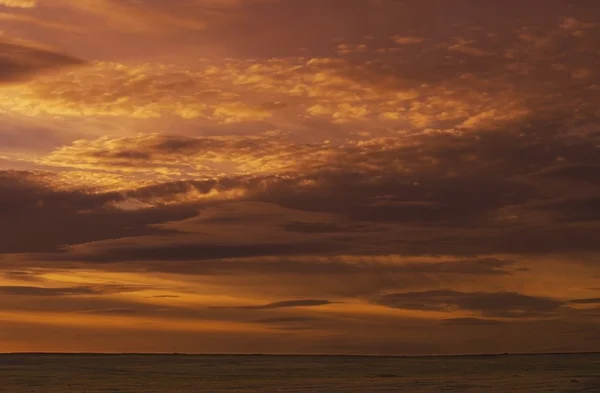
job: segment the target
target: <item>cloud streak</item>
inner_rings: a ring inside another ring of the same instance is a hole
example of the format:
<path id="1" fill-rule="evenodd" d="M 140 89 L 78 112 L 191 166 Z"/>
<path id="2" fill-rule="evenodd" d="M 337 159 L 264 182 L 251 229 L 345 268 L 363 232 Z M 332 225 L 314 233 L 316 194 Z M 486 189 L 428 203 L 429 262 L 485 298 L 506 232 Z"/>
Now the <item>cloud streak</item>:
<path id="1" fill-rule="evenodd" d="M 83 61 L 72 56 L 48 49 L 7 41 L 0 41 L 0 84 L 5 84 L 25 81 L 45 72 L 76 66 L 84 64 Z"/>
<path id="2" fill-rule="evenodd" d="M 392 308 L 427 311 L 440 311 L 456 309 L 465 310 L 478 313 L 485 317 L 521 318 L 545 316 L 553 316 L 562 305 L 562 302 L 552 299 L 528 296 L 516 293 L 467 293 L 449 290 L 439 290 L 435 291 L 413 292 L 387 294 L 380 299 L 378 303 Z"/>
<path id="3" fill-rule="evenodd" d="M 234 307 L 232 308 L 243 310 L 267 310 L 287 308 L 306 307 L 316 307 L 331 304 L 331 302 L 327 300 L 319 300 L 305 299 L 303 300 L 298 300 L 280 301 L 266 304 L 262 305 L 244 306 Z"/>

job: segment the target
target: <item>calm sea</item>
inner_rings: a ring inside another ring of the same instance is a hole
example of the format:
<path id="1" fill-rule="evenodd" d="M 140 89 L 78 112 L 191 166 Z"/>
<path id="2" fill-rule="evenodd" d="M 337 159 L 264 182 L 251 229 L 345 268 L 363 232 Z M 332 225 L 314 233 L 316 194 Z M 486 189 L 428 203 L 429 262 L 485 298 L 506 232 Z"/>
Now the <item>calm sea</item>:
<path id="1" fill-rule="evenodd" d="M 443 357 L 342 357 L 294 356 L 197 356 L 175 355 L 0 355 L 0 392 L 21 393 L 99 393 L 116 392 L 127 393 L 266 392 L 346 392 L 522 392 L 527 393 L 550 392 L 600 392 L 600 355 L 546 355 Z"/>

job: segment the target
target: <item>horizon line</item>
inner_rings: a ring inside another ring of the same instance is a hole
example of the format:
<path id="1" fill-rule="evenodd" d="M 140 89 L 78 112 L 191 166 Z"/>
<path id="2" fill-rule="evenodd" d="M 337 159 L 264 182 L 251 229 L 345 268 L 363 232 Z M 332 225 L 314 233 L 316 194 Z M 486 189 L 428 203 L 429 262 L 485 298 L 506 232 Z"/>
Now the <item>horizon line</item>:
<path id="1" fill-rule="evenodd" d="M 0 352 L 0 356 L 30 356 L 35 355 L 40 356 L 57 355 L 70 356 L 68 355 L 87 356 L 178 356 L 231 357 L 235 356 L 242 357 L 258 357 L 262 356 L 267 357 L 359 357 L 382 358 L 425 358 L 456 357 L 490 357 L 513 356 L 540 356 L 593 355 L 600 355 L 600 351 L 587 351 L 547 352 L 483 353 L 445 354 L 414 354 L 412 355 L 404 354 L 305 354 L 291 353 L 287 354 L 283 353 L 279 354 L 275 353 L 198 353 L 176 352 L 60 352 L 56 351 L 44 352 L 18 351 L 16 352 Z"/>

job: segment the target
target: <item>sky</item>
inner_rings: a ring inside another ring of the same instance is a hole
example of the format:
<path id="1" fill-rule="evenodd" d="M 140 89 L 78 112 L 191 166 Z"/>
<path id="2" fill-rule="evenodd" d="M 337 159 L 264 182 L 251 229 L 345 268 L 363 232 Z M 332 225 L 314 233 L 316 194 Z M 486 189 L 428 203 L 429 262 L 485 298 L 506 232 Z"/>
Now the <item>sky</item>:
<path id="1" fill-rule="evenodd" d="M 0 0 L 0 352 L 148 352 L 353 354 L 440 354 L 528 352 L 600 351 L 600 2 L 593 0 Z"/>

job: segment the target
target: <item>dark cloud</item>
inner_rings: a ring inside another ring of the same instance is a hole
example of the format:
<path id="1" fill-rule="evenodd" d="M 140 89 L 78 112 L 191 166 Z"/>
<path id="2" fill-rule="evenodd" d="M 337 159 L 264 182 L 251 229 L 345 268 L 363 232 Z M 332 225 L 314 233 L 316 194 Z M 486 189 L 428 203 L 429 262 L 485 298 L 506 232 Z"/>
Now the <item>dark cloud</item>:
<path id="1" fill-rule="evenodd" d="M 563 306 L 562 302 L 550 298 L 530 296 L 511 292 L 499 292 L 495 293 L 479 292 L 472 293 L 449 290 L 434 290 L 432 291 L 397 293 L 387 294 L 378 299 L 377 303 L 388 307 L 401 309 L 429 311 L 450 311 L 459 310 L 476 312 L 486 317 L 515 318 L 540 317 L 553 316 Z"/>
<path id="2" fill-rule="evenodd" d="M 103 292 L 93 288 L 85 286 L 61 288 L 49 288 L 29 286 L 0 286 L 0 295 L 19 296 L 63 296 L 86 295 L 97 295 L 103 293 Z"/>
<path id="3" fill-rule="evenodd" d="M 283 175 L 223 177 L 212 180 L 172 182 L 144 187 L 126 192 L 127 197 L 144 201 L 172 201 L 178 196 L 193 192 L 205 194 L 236 189 L 247 190 L 244 199 L 263 201 L 300 210 L 326 212 L 349 218 L 345 223 L 286 223 L 284 228 L 291 232 L 308 233 L 365 232 L 381 230 L 370 226 L 366 222 L 392 223 L 434 227 L 488 228 L 497 226 L 497 214 L 504 208 L 532 210 L 528 215 L 539 209 L 553 210 L 556 223 L 596 220 L 598 189 L 585 199 L 573 200 L 570 185 L 578 181 L 577 175 L 557 176 L 557 161 L 569 163 L 569 171 L 576 171 L 592 182 L 594 177 L 589 171 L 599 164 L 595 138 L 557 120 L 534 117 L 523 121 L 528 124 L 509 124 L 500 129 L 469 133 L 444 133 L 412 136 L 401 142 L 395 139 L 371 141 L 360 146 L 345 146 L 327 149 L 329 160 L 318 167 Z M 172 136 L 167 138 L 150 138 L 139 153 L 154 155 L 167 152 L 171 154 L 196 154 L 206 148 L 219 148 L 221 154 L 235 155 L 238 150 L 245 151 L 267 147 L 275 151 L 280 148 L 297 159 L 323 149 L 321 145 L 295 147 L 279 142 L 253 139 L 213 140 L 209 139 L 177 138 Z M 135 155 L 133 138 L 118 151 L 79 152 L 78 154 L 100 154 L 110 160 L 116 154 Z M 550 190 L 545 182 L 554 176 L 560 182 Z M 563 205 L 549 201 L 552 197 L 566 199 Z M 589 123 L 588 128 L 597 128 L 596 123 Z"/>
<path id="4" fill-rule="evenodd" d="M 235 258 L 264 256 L 329 254 L 338 253 L 342 250 L 342 245 L 319 243 L 266 243 L 238 244 L 234 243 L 222 244 L 186 244 L 169 244 L 97 249 L 83 254 L 70 253 L 46 255 L 48 260 L 68 260 L 105 263 L 110 263 L 128 261 L 200 261 L 227 258 Z"/>
<path id="5" fill-rule="evenodd" d="M 569 303 L 574 304 L 578 304 L 582 305 L 589 304 L 600 304 L 600 298 L 590 298 L 586 299 L 576 299 L 569 301 Z"/>
<path id="6" fill-rule="evenodd" d="M 506 269 L 512 266 L 515 262 L 491 258 L 482 258 L 478 259 L 451 260 L 444 262 L 429 263 L 419 262 L 407 263 L 404 267 L 406 273 L 412 272 L 419 273 L 455 274 L 486 275 L 510 275 L 511 273 Z"/>
<path id="7" fill-rule="evenodd" d="M 264 318 L 253 321 L 257 323 L 268 324 L 290 324 L 310 322 L 320 321 L 322 319 L 311 317 L 275 317 L 271 318 Z"/>
<path id="8" fill-rule="evenodd" d="M 584 198 L 575 198 L 550 202 L 537 206 L 537 209 L 553 214 L 558 222 L 584 222 L 588 221 L 592 222 L 596 222 L 600 221 L 600 195 Z"/>
<path id="9" fill-rule="evenodd" d="M 451 285 L 472 278 L 484 280 L 500 280 L 509 279 L 514 270 L 514 262 L 487 258 L 461 259 L 440 261 L 433 258 L 429 260 L 425 258 L 412 261 L 401 256 L 380 257 L 376 255 L 323 256 L 317 255 L 263 257 L 224 259 L 192 260 L 143 260 L 134 262 L 116 261 L 101 268 L 119 271 L 143 271 L 149 274 L 156 273 L 168 273 L 195 276 L 195 280 L 215 280 L 236 287 L 260 288 L 263 293 L 275 296 L 285 294 L 293 296 L 319 295 L 325 297 L 369 297 L 384 291 L 391 291 L 426 288 L 444 283 Z M 84 268 L 93 262 L 87 261 L 85 255 L 76 256 L 52 256 L 52 263 L 69 258 L 73 260 L 70 266 L 75 269 Z M 42 260 L 35 263 L 47 263 Z"/>
<path id="10" fill-rule="evenodd" d="M 13 280 L 33 282 L 36 282 L 43 281 L 43 279 L 39 277 L 37 273 L 26 271 L 8 271 L 1 274 L 8 279 Z"/>
<path id="11" fill-rule="evenodd" d="M 280 301 L 266 304 L 262 305 L 250 306 L 228 307 L 228 308 L 244 310 L 266 310 L 287 308 L 306 307 L 316 307 L 331 304 L 332 302 L 325 300 L 320 300 L 304 299 L 302 300 L 296 300 Z"/>
<path id="12" fill-rule="evenodd" d="M 541 224 L 529 227 L 521 227 L 517 226 L 494 230 L 486 233 L 473 233 L 469 236 L 460 236 L 448 234 L 436 238 L 431 242 L 399 242 L 398 247 L 403 252 L 409 254 L 431 254 L 474 255 L 503 253 L 527 255 L 540 255 L 550 252 L 561 254 L 594 253 L 600 251 L 600 245 L 595 240 L 600 232 L 600 224 L 592 223 L 588 225 L 583 224 L 573 225 L 551 225 L 545 226 Z"/>
<path id="13" fill-rule="evenodd" d="M 207 193 L 239 189 L 247 190 L 242 200 L 266 202 L 294 210 L 327 213 L 344 219 L 327 222 L 298 222 L 293 219 L 277 223 L 292 236 L 296 232 L 299 237 L 276 243 L 245 243 L 230 238 L 223 244 L 203 244 L 155 245 L 98 249 L 88 255 L 61 255 L 56 258 L 89 260 L 93 262 L 195 260 L 267 256 L 334 254 L 339 252 L 363 254 L 392 253 L 410 255 L 484 255 L 508 253 L 538 254 L 551 251 L 562 253 L 599 251 L 600 244 L 596 240 L 600 228 L 597 203 L 600 193 L 589 180 L 582 187 L 576 176 L 555 176 L 558 161 L 571 162 L 570 171 L 583 170 L 583 178 L 593 180 L 588 173 L 599 161 L 594 137 L 588 132 L 597 126 L 568 128 L 551 120 L 516 130 L 501 129 L 472 134 L 415 135 L 405 144 L 383 142 L 367 148 L 345 148 L 342 160 L 332 162 L 328 168 L 291 176 L 242 176 L 212 180 L 172 182 L 134 189 L 120 194 L 76 195 L 80 202 L 94 203 L 97 208 L 112 200 L 135 199 L 143 202 L 172 201 L 191 192 Z M 169 207 L 128 212 L 105 210 L 100 221 L 123 234 L 122 223 L 132 220 L 146 225 L 191 214 L 190 207 Z M 252 216 L 215 216 L 210 218 L 211 232 L 232 222 L 263 222 L 266 213 L 262 211 Z M 160 233 L 157 227 L 137 227 L 139 232 Z M 407 170 L 400 173 L 390 170 L 397 165 L 405 165 Z M 326 235 L 306 241 L 306 235 Z M 351 167 L 375 169 L 351 171 Z M 77 216 L 98 219 L 95 214 Z M 181 149 L 192 143 L 186 139 Z M 201 265 L 189 269 L 204 270 Z M 223 200 L 206 203 L 223 204 Z"/>
<path id="14" fill-rule="evenodd" d="M 110 296 L 115 294 L 136 291 L 132 288 L 120 287 L 95 286 L 86 285 L 89 291 L 81 290 L 82 294 L 62 294 L 59 288 L 50 288 L 57 290 L 46 294 L 38 294 L 8 295 L 2 296 L 3 300 L 0 309 L 4 311 L 37 312 L 53 312 L 68 316 L 73 314 L 73 318 L 79 318 L 78 314 L 118 315 L 135 314 L 139 316 L 156 316 L 160 315 L 187 318 L 206 318 L 205 312 L 173 306 L 157 306 L 150 303 L 140 302 L 131 297 Z"/>
<path id="15" fill-rule="evenodd" d="M 482 258 L 421 261 L 399 258 L 393 263 L 383 260 L 378 260 L 375 251 L 366 252 L 359 246 L 353 250 L 351 243 L 327 244 L 328 239 L 324 239 L 322 244 L 310 244 L 294 243 L 238 244 L 234 241 L 224 245 L 204 244 L 128 245 L 120 246 L 109 244 L 99 247 L 41 256 L 45 260 L 75 261 L 99 263 L 139 262 L 149 271 L 180 273 L 202 275 L 298 275 L 331 276 L 370 276 L 405 277 L 409 275 L 462 275 L 507 276 L 512 274 L 511 268 L 515 265 L 514 261 L 491 258 Z M 364 257 L 360 261 L 350 262 L 343 257 L 335 257 L 342 252 L 349 255 L 363 253 Z M 319 259 L 313 259 L 310 255 L 319 255 Z M 272 257 L 265 260 L 261 257 Z"/>
<path id="16" fill-rule="evenodd" d="M 598 125 L 568 126 L 552 121 L 537 121 L 527 125 L 475 133 L 448 133 L 410 136 L 402 144 L 392 140 L 372 141 L 362 146 L 340 147 L 340 156 L 324 167 L 286 175 L 224 176 L 218 179 L 176 181 L 127 190 L 120 193 L 87 193 L 80 191 L 57 191 L 29 180 L 25 174 L 5 174 L 0 179 L 0 189 L 6 210 L 4 248 L 5 252 L 47 251 L 60 246 L 104 239 L 178 232 L 150 225 L 192 217 L 202 207 L 226 204 L 223 200 L 186 202 L 185 195 L 198 193 L 206 195 L 240 189 L 245 191 L 240 200 L 262 202 L 289 209 L 331 214 L 334 220 L 303 222 L 293 219 L 279 221 L 275 224 L 290 234 L 284 241 L 247 243 L 231 238 L 219 244 L 192 243 L 164 244 L 99 249 L 88 255 L 61 254 L 55 257 L 67 260 L 78 258 L 92 262 L 198 260 L 263 256 L 396 253 L 410 255 L 486 255 L 508 253 L 534 254 L 551 252 L 599 251 L 600 244 L 595 240 L 600 230 L 598 203 L 600 192 L 593 184 L 590 168 L 600 165 L 596 145 L 600 140 L 589 133 Z M 264 222 L 266 211 L 261 211 L 252 216 L 213 216 L 205 230 L 212 233 L 230 223 L 246 220 L 248 224 Z M 164 149 L 171 151 L 197 148 L 195 139 L 168 138 Z M 125 201 L 140 201 L 157 207 L 127 211 L 109 207 Z M 583 183 L 574 175 L 557 175 L 557 161 L 569 163 L 569 171 L 582 170 Z M 52 225 L 62 225 L 66 230 L 53 232 Z M 41 240 L 33 244 L 27 240 L 33 235 Z M 49 225 L 31 225 L 37 220 L 43 220 Z M 398 173 L 397 166 L 406 168 Z"/>
<path id="17" fill-rule="evenodd" d="M 181 296 L 173 295 L 156 295 L 154 296 L 149 297 L 151 298 L 178 298 Z"/>
<path id="18" fill-rule="evenodd" d="M 138 311 L 132 308 L 109 308 L 107 309 L 88 310 L 80 311 L 78 312 L 80 313 L 96 314 L 105 315 L 123 315 L 134 314 L 138 312 Z"/>
<path id="19" fill-rule="evenodd" d="M 529 127 L 515 132 L 505 129 L 480 133 L 460 135 L 445 134 L 415 137 L 406 145 L 394 146 L 395 141 L 384 141 L 367 149 L 347 150 L 339 163 L 330 163 L 330 169 L 306 175 L 306 180 L 312 180 L 317 186 L 307 190 L 290 181 L 277 182 L 256 197 L 292 208 L 339 213 L 357 220 L 411 223 L 422 225 L 475 227 L 483 225 L 490 226 L 489 220 L 495 211 L 506 206 L 519 206 L 545 197 L 539 183 L 522 177 L 545 168 L 555 166 L 557 158 L 570 162 L 591 163 L 599 161 L 596 149 L 587 135 L 566 137 L 562 125 L 542 122 L 533 127 Z M 391 170 L 396 165 L 406 165 L 406 171 L 397 174 Z M 350 170 L 366 166 L 378 169 L 368 171 Z"/>
<path id="20" fill-rule="evenodd" d="M 176 255 L 160 260 L 155 259 L 129 260 L 115 257 L 108 265 L 105 259 L 95 260 L 96 249 L 84 250 L 80 252 L 44 255 L 45 260 L 32 261 L 28 263 L 49 265 L 60 262 L 64 267 L 75 269 L 86 269 L 92 264 L 102 263 L 101 268 L 113 271 L 142 271 L 146 274 L 168 273 L 185 275 L 198 280 L 215 280 L 237 287 L 261 288 L 264 293 L 276 296 L 283 294 L 294 296 L 315 295 L 341 297 L 368 297 L 383 291 L 392 291 L 428 287 L 445 282 L 450 284 L 471 278 L 490 280 L 508 279 L 515 271 L 515 262 L 493 258 L 451 259 L 440 260 L 436 258 L 411 259 L 400 256 L 381 257 L 377 255 L 362 255 L 350 254 L 346 256 L 326 255 L 292 255 L 243 257 L 220 259 L 176 259 Z M 112 244 L 100 245 L 100 249 L 112 249 Z M 166 299 L 173 295 L 165 295 Z"/>
<path id="21" fill-rule="evenodd" d="M 56 190 L 52 184 L 53 177 L 30 172 L 0 171 L 0 213 L 3 219 L 0 223 L 0 253 L 18 253 L 52 251 L 67 245 L 109 239 L 144 235 L 172 233 L 172 232 L 151 227 L 148 225 L 173 220 L 181 220 L 195 215 L 197 210 L 189 206 L 159 207 L 133 211 L 127 211 L 111 207 L 111 204 L 124 200 L 124 196 L 117 193 L 90 193 L 84 190 Z"/>
<path id="22" fill-rule="evenodd" d="M 65 287 L 49 287 L 27 286 L 0 286 L 0 295 L 21 296 L 36 296 L 45 297 L 66 296 L 89 295 L 101 295 L 128 292 L 135 292 L 146 288 L 142 286 L 129 286 L 113 284 L 109 285 L 83 286 Z"/>
<path id="23" fill-rule="evenodd" d="M 23 81 L 31 78 L 45 71 L 84 64 L 84 61 L 68 55 L 50 50 L 15 43 L 5 42 L 0 42 L 0 84 Z"/>
<path id="24" fill-rule="evenodd" d="M 496 326 L 505 324 L 505 322 L 503 321 L 489 319 L 471 318 L 454 318 L 452 319 L 446 319 L 441 322 L 445 325 L 452 326 Z"/>
<path id="25" fill-rule="evenodd" d="M 564 181 L 575 182 L 588 182 L 597 186 L 600 186 L 600 165 L 580 165 L 575 164 L 571 165 L 564 165 L 550 168 L 536 175 L 542 178 Z"/>
<path id="26" fill-rule="evenodd" d="M 312 234 L 325 233 L 350 233 L 373 232 L 381 231 L 382 229 L 366 223 L 319 223 L 297 222 L 292 222 L 283 225 L 283 229 L 290 232 L 307 233 Z"/>

